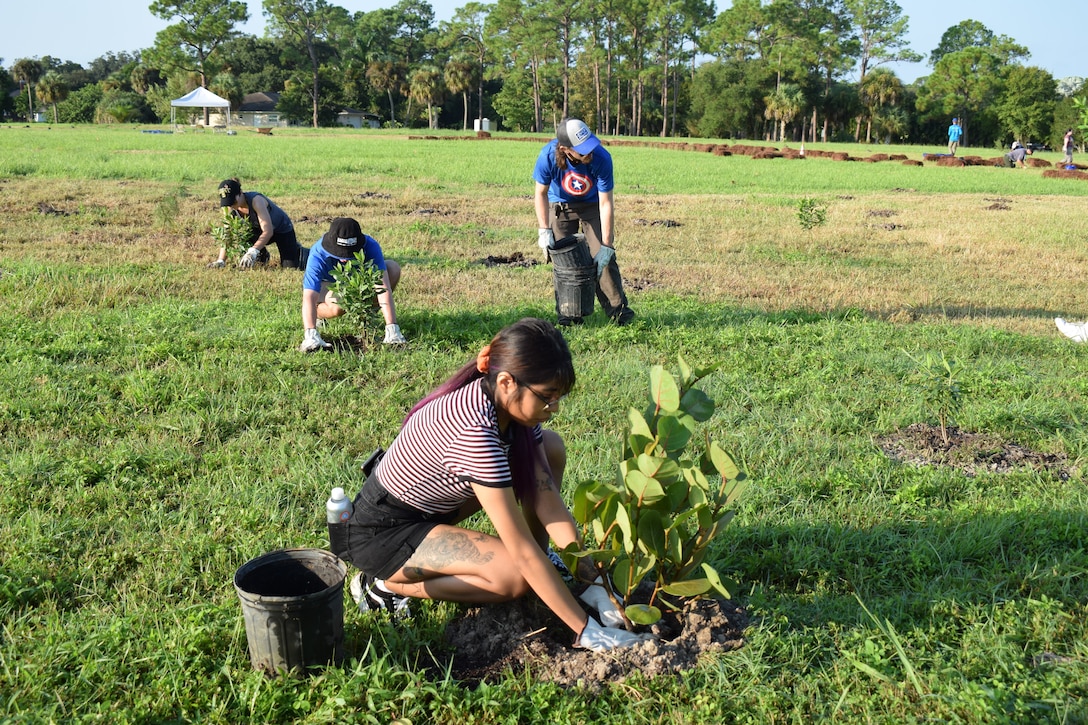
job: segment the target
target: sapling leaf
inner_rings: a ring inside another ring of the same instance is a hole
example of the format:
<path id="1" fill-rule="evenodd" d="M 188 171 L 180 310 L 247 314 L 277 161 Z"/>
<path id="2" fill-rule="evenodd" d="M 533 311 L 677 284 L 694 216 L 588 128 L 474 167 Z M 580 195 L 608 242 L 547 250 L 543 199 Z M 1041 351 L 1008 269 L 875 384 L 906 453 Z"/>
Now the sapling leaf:
<path id="1" fill-rule="evenodd" d="M 739 475 L 740 471 L 732 459 L 716 442 L 712 442 L 707 450 L 715 469 L 723 479 L 730 480 L 734 479 Z"/>
<path id="2" fill-rule="evenodd" d="M 726 491 L 723 503 L 725 505 L 731 505 L 744 491 L 748 485 L 748 479 L 742 471 L 734 480 L 731 486 Z"/>
<path id="3" fill-rule="evenodd" d="M 614 520 L 618 528 L 622 534 L 624 550 L 629 554 L 633 552 L 635 547 L 635 541 L 632 532 L 632 524 L 627 510 L 622 506 L 617 505 L 614 516 Z"/>
<path id="4" fill-rule="evenodd" d="M 722 594 L 725 598 L 729 599 L 733 598 L 731 592 L 737 589 L 736 583 L 722 578 L 714 568 L 708 564 L 703 563 L 702 568 L 707 578 L 715 590 Z"/>
<path id="5" fill-rule="evenodd" d="M 679 409 L 680 395 L 675 378 L 660 365 L 651 367 L 651 400 L 659 410 L 671 413 L 675 412 Z"/>
<path id="6" fill-rule="evenodd" d="M 704 392 L 698 389 L 692 388 L 684 393 L 680 403 L 681 409 L 690 415 L 698 422 L 704 422 L 711 417 L 715 409 L 715 403 Z"/>
<path id="7" fill-rule="evenodd" d="M 692 436 L 691 428 L 684 419 L 692 420 L 690 416 L 679 416 L 669 415 L 662 417 L 659 421 L 657 429 L 659 445 L 667 452 L 681 451 L 685 449 Z"/>
<path id="8" fill-rule="evenodd" d="M 681 385 L 689 387 L 693 382 L 692 370 L 682 355 L 678 355 L 678 366 L 680 373 L 680 377 Z"/>
<path id="9" fill-rule="evenodd" d="M 663 518 L 656 510 L 644 510 L 640 516 L 637 528 L 638 538 L 643 547 L 658 558 L 665 558 L 666 554 L 666 539 Z"/>
<path id="10" fill-rule="evenodd" d="M 700 578 L 674 582 L 662 587 L 662 591 L 673 596 L 686 597 L 699 597 L 712 589 L 712 585 L 709 579 L 705 578 Z"/>
<path id="11" fill-rule="evenodd" d="M 670 513 L 677 510 L 684 503 L 688 500 L 689 494 L 689 487 L 686 481 L 681 479 L 669 485 L 666 489 L 666 499 L 668 506 L 668 510 Z"/>
<path id="12" fill-rule="evenodd" d="M 640 454 L 637 458 L 637 466 L 640 471 L 647 476 L 657 480 L 666 486 L 679 479 L 681 475 L 680 465 L 672 459 L 644 454 Z"/>
<path id="13" fill-rule="evenodd" d="M 631 435 L 644 437 L 648 439 L 653 439 L 654 435 L 642 414 L 632 407 L 628 414 Z"/>
<path id="14" fill-rule="evenodd" d="M 627 473 L 624 479 L 624 483 L 633 496 L 644 504 L 652 504 L 662 499 L 665 495 L 664 490 L 659 482 L 647 476 L 638 470 L 632 470 Z"/>
<path id="15" fill-rule="evenodd" d="M 626 616 L 631 622 L 641 625 L 651 625 L 659 621 L 662 616 L 660 609 L 651 605 L 636 604 L 625 607 L 624 612 Z"/>

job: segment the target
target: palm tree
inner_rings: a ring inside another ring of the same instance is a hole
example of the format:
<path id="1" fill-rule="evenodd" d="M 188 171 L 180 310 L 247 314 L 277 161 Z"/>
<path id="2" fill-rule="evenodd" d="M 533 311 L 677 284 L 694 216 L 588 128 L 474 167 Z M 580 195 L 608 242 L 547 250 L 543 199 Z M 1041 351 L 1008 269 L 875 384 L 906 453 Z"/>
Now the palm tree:
<path id="1" fill-rule="evenodd" d="M 404 82 L 405 70 L 403 64 L 393 60 L 371 60 L 366 71 L 366 79 L 376 90 L 386 92 L 389 101 L 390 111 L 390 121 L 395 124 L 395 108 L 393 98 L 394 91 L 399 91 Z"/>
<path id="2" fill-rule="evenodd" d="M 60 75 L 54 71 L 49 71 L 39 80 L 38 89 L 39 100 L 52 106 L 54 119 L 54 123 L 59 123 L 58 118 L 57 103 L 66 99 L 69 93 L 69 88 Z"/>
<path id="3" fill-rule="evenodd" d="M 26 85 L 28 93 L 28 122 L 33 122 L 34 104 L 33 99 L 32 88 L 43 74 L 44 68 L 41 62 L 35 59 L 30 59 L 24 58 L 16 61 L 12 68 L 11 73 L 18 80 L 23 81 Z"/>
<path id="4" fill-rule="evenodd" d="M 870 143 L 873 121 L 874 117 L 886 106 L 890 105 L 894 106 L 899 100 L 903 93 L 903 84 L 890 69 L 878 68 L 869 73 L 862 82 L 860 88 L 860 98 L 868 113 L 866 137 L 866 143 Z"/>
<path id="5" fill-rule="evenodd" d="M 764 98 L 765 108 L 764 115 L 768 120 L 772 119 L 776 122 L 772 134 L 772 141 L 785 139 L 785 128 L 800 112 L 804 106 L 804 95 L 802 89 L 795 84 L 781 84 L 774 93 Z M 777 132 L 778 138 L 774 138 Z"/>
<path id="6" fill-rule="evenodd" d="M 427 106 L 428 128 L 433 129 L 437 128 L 437 114 L 432 107 L 442 103 L 446 90 L 443 84 L 442 74 L 436 66 L 427 65 L 419 68 L 412 75 L 410 83 L 410 98 Z"/>
<path id="7" fill-rule="evenodd" d="M 444 70 L 444 79 L 447 89 L 452 93 L 460 93 L 463 98 L 464 115 L 463 130 L 467 130 L 467 117 L 468 91 L 472 89 L 475 84 L 477 72 L 477 68 L 473 60 L 465 56 L 454 56 L 447 63 Z"/>

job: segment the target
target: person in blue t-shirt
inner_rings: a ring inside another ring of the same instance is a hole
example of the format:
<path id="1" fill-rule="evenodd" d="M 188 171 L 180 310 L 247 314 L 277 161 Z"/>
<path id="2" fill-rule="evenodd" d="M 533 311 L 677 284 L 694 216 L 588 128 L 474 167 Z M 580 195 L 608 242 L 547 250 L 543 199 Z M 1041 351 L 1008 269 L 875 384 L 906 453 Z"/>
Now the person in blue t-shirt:
<path id="1" fill-rule="evenodd" d="M 948 130 L 948 150 L 950 155 L 954 156 L 958 148 L 960 139 L 962 135 L 962 127 L 958 118 L 953 118 L 950 126 Z"/>
<path id="2" fill-rule="evenodd" d="M 533 173 L 536 184 L 534 202 L 538 225 L 538 245 L 545 250 L 554 247 L 555 238 L 562 239 L 580 232 L 584 234 L 597 266 L 597 297 L 609 319 L 620 326 L 628 323 L 635 317 L 623 289 L 621 275 L 615 257 L 614 243 L 613 166 L 610 154 L 583 121 L 574 118 L 562 119 L 557 129 L 557 138 L 545 145 L 539 154 Z M 559 315 L 559 325 L 579 324 L 583 319 Z"/>
<path id="3" fill-rule="evenodd" d="M 260 192 L 244 192 L 237 177 L 220 182 L 218 189 L 221 208 L 229 208 L 231 213 L 248 221 L 254 237 L 251 247 L 244 254 L 238 264 L 239 268 L 250 269 L 256 263 L 266 263 L 270 257 L 267 247 L 274 243 L 279 251 L 282 268 L 305 269 L 309 250 L 298 243 L 292 221 L 282 209 Z M 221 247 L 217 260 L 207 265 L 211 268 L 224 267 L 226 263 L 226 249 Z"/>
<path id="4" fill-rule="evenodd" d="M 358 222 L 350 218 L 335 218 L 329 229 L 311 249 L 304 275 L 301 312 L 304 328 L 304 340 L 298 349 L 303 352 L 311 352 L 321 349 L 329 349 L 333 346 L 322 339 L 317 329 L 318 320 L 330 319 L 346 313 L 329 289 L 333 282 L 332 271 L 339 265 L 353 260 L 356 253 L 362 251 L 366 261 L 382 272 L 384 290 L 376 297 L 386 324 L 385 344 L 403 344 L 407 343 L 397 323 L 393 294 L 401 275 L 401 267 L 397 262 L 385 258 L 380 246 L 374 238 L 364 234 Z"/>

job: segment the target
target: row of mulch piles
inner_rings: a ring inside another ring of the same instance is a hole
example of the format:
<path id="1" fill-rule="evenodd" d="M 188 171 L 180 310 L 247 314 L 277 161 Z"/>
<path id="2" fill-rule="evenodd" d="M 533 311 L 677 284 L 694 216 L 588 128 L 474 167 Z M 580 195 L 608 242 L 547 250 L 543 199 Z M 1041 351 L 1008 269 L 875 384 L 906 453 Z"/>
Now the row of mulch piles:
<path id="1" fill-rule="evenodd" d="M 1075 179 L 1088 180 L 1088 174 L 1079 167 L 1076 169 L 1050 169 L 1043 171 L 1042 176 L 1046 178 Z"/>
<path id="2" fill-rule="evenodd" d="M 804 153 L 791 147 L 778 148 L 773 146 L 742 144 L 716 144 L 677 142 L 659 142 L 635 139 L 607 139 L 606 146 L 633 146 L 662 148 L 672 150 L 708 153 L 718 156 L 743 155 L 756 159 L 784 159 L 828 158 L 832 160 L 876 163 L 885 161 L 898 162 L 910 166 L 924 166 L 923 161 L 908 158 L 905 154 L 876 153 L 866 157 L 852 157 L 847 152 L 810 149 Z M 985 159 L 976 155 L 955 157 L 933 153 L 926 161 L 942 167 L 989 166 L 1004 166 L 1004 156 Z M 1028 157 L 1025 161 L 1030 167 L 1048 169 L 1042 174 L 1046 178 L 1067 178 L 1088 180 L 1088 166 L 1076 165 L 1076 169 L 1052 168 L 1054 164 L 1043 159 Z M 490 133 L 481 131 L 472 136 L 409 136 L 414 140 L 429 140 L 486 139 L 491 138 Z M 539 141 L 534 136 L 512 140 Z"/>

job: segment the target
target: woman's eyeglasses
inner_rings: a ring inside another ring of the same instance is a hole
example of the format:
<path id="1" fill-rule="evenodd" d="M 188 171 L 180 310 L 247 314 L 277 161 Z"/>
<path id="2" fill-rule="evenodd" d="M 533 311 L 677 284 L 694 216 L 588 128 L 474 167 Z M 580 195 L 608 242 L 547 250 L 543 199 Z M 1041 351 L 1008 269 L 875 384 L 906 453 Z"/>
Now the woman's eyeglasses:
<path id="1" fill-rule="evenodd" d="M 554 398 L 550 398 L 541 393 L 531 386 L 517 381 L 517 386 L 518 385 L 527 389 L 539 400 L 544 404 L 545 410 L 556 410 L 559 404 L 567 395 L 561 395 Z"/>

